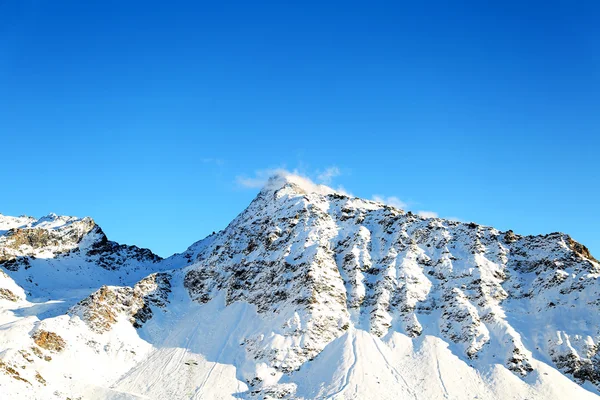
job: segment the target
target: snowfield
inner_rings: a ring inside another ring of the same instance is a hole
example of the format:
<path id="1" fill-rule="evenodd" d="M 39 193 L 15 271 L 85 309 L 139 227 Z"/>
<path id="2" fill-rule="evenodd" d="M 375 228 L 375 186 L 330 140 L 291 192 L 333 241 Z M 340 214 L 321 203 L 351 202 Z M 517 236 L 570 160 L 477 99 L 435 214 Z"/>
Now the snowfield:
<path id="1" fill-rule="evenodd" d="M 224 230 L 190 246 L 186 251 L 163 260 L 148 250 L 111 242 L 91 219 L 51 215 L 41 218 L 0 216 L 0 399 L 331 399 L 600 399 L 600 265 L 583 246 L 561 232 L 542 236 L 522 236 L 471 223 L 425 218 L 376 202 L 354 198 L 296 176 L 279 176 L 272 178 L 253 202 Z"/>

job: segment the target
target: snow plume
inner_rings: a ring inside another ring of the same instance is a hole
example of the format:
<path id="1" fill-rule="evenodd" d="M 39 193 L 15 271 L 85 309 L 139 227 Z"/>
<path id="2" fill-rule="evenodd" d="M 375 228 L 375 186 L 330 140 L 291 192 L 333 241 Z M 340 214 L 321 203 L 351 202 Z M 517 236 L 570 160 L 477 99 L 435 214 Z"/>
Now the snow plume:
<path id="1" fill-rule="evenodd" d="M 417 211 L 417 214 L 422 217 L 427 218 L 438 218 L 438 213 L 432 211 L 428 211 L 420 210 L 421 211 Z"/>
<path id="2" fill-rule="evenodd" d="M 270 181 L 278 177 L 296 176 L 301 177 L 301 175 L 297 170 L 289 171 L 283 168 L 273 168 L 260 170 L 255 171 L 254 176 L 250 177 L 244 176 L 238 176 L 236 179 L 237 184 L 242 187 L 247 188 L 260 189 L 266 187 L 268 183 L 271 185 Z"/>
<path id="3" fill-rule="evenodd" d="M 379 195 L 373 195 L 372 199 L 377 202 L 382 203 L 401 209 L 405 209 L 407 206 L 407 204 L 395 196 L 391 196 L 387 197 Z"/>
<path id="4" fill-rule="evenodd" d="M 253 177 L 242 176 L 238 176 L 236 181 L 239 186 L 246 188 L 261 188 L 265 190 L 270 190 L 277 189 L 283 186 L 287 183 L 292 183 L 298 186 L 308 193 L 330 194 L 335 193 L 351 196 L 341 185 L 336 190 L 324 184 L 317 183 L 309 177 L 295 169 L 290 171 L 280 167 L 275 169 L 266 169 L 256 171 Z M 332 182 L 333 178 L 340 175 L 339 167 L 329 167 L 324 171 L 320 172 L 317 177 L 317 181 L 329 184 Z"/>
<path id="5" fill-rule="evenodd" d="M 341 175 L 340 169 L 336 166 L 332 166 L 327 168 L 323 171 L 318 174 L 317 179 L 321 184 L 328 185 L 332 183 L 333 178 L 337 177 L 337 176 Z"/>
<path id="6" fill-rule="evenodd" d="M 405 210 L 408 208 L 408 204 L 395 196 L 391 196 L 373 195 L 371 200 L 381 203 L 385 204 L 401 209 Z M 415 213 L 424 218 L 437 218 L 439 217 L 438 213 L 433 211 L 420 210 Z M 450 218 L 453 220 L 460 221 L 456 218 Z"/>

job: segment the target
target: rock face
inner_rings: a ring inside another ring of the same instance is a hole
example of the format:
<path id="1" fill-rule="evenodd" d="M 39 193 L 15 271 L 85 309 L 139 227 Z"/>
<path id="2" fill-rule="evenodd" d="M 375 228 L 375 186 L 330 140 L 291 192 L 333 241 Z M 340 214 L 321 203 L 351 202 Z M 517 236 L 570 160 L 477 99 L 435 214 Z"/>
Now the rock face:
<path id="1" fill-rule="evenodd" d="M 600 391 L 600 264 L 585 247 L 561 232 L 540 236 L 524 236 L 476 224 L 422 217 L 376 202 L 347 196 L 293 177 L 275 177 L 227 228 L 191 246 L 186 252 L 162 260 L 147 250 L 110 242 L 92 219 L 51 216 L 40 219 L 0 217 L 0 264 L 8 274 L 0 275 L 0 304 L 20 304 L 45 292 L 49 299 L 69 297 L 38 278 L 43 273 L 84 294 L 60 313 L 27 326 L 34 342 L 26 342 L 1 365 L 54 364 L 57 358 L 73 363 L 74 352 L 87 352 L 102 365 L 121 365 L 123 370 L 94 367 L 103 380 L 95 385 L 151 398 L 199 398 L 221 397 L 250 398 L 361 398 L 359 384 L 370 388 L 361 396 L 423 398 L 564 398 L 565 393 L 592 397 Z M 54 376 L 43 371 L 41 380 L 32 372 L 25 377 L 29 385 L 55 390 L 80 371 L 73 369 Z M 224 365 L 236 367 L 229 379 Z M 51 359 L 35 346 L 54 352 Z M 440 391 L 429 393 L 436 384 Z"/>
<path id="2" fill-rule="evenodd" d="M 20 263 L 10 262 L 19 259 L 23 261 L 30 257 L 34 257 L 50 253 L 56 255 L 71 251 L 82 241 L 87 234 L 98 227 L 91 218 L 61 217 L 51 214 L 38 220 L 28 219 L 21 226 L 16 223 L 7 226 L 17 226 L 1 232 L 0 241 L 0 262 L 4 263 L 6 268 L 13 271 L 18 270 Z"/>
<path id="3" fill-rule="evenodd" d="M 132 323 L 134 327 L 139 328 L 152 317 L 152 306 L 163 308 L 167 306 L 169 293 L 171 292 L 170 275 L 166 273 L 155 273 L 140 281 L 133 287 L 112 287 L 104 286 L 70 310 L 70 314 L 79 316 L 95 331 L 101 333 L 109 331 L 113 324 L 117 322 L 118 318 L 123 315 Z"/>
<path id="4" fill-rule="evenodd" d="M 272 181 L 242 214 L 194 255 L 194 263 L 185 276 L 184 284 L 195 301 L 205 304 L 223 291 L 228 304 L 244 301 L 255 305 L 260 313 L 280 315 L 286 322 L 282 333 L 296 345 L 283 349 L 259 336 L 247 339 L 252 357 L 261 359 L 283 372 L 295 370 L 321 352 L 331 340 L 343 334 L 352 325 L 383 338 L 393 330 L 414 337 L 424 334 L 439 336 L 454 344 L 456 351 L 471 363 L 500 362 L 520 377 L 532 372 L 532 351 L 553 360 L 557 367 L 577 380 L 598 384 L 600 327 L 598 319 L 600 265 L 585 248 L 566 235 L 558 233 L 541 236 L 522 236 L 471 223 L 462 223 L 435 218 L 424 218 L 389 206 L 328 191 L 309 191 L 292 181 L 280 183 Z M 532 321 L 526 329 L 534 333 L 529 347 L 523 343 L 522 334 L 509 322 L 515 318 Z M 570 313 L 571 320 L 560 320 L 562 312 Z M 547 329 L 547 320 L 553 320 L 556 330 Z"/>
<path id="5" fill-rule="evenodd" d="M 14 302 L 18 301 L 19 298 L 11 291 L 8 289 L 4 288 L 0 288 L 0 299 L 5 299 Z"/>
<path id="6" fill-rule="evenodd" d="M 59 352 L 64 349 L 66 344 L 64 340 L 58 335 L 56 333 L 43 330 L 39 330 L 34 333 L 32 337 L 35 343 L 40 347 L 47 350 L 54 352 Z"/>
<path id="7" fill-rule="evenodd" d="M 150 274 L 161 270 L 162 259 L 147 249 L 119 244 L 108 239 L 100 227 L 90 218 L 67 217 L 51 214 L 38 220 L 28 217 L 8 217 L 0 215 L 0 265 L 30 298 L 47 299 L 71 297 L 74 291 L 91 289 L 95 290 L 103 285 L 133 285 L 137 281 Z M 0 296 L 7 298 L 11 295 L 3 290 Z M 2 288 L 2 277 L 0 277 L 0 288 Z"/>
<path id="8" fill-rule="evenodd" d="M 27 219 L 27 223 L 4 231 L 0 230 L 0 265 L 10 271 L 16 272 L 22 267 L 31 268 L 31 260 L 37 257 L 54 257 L 67 256 L 71 253 L 79 253 L 89 261 L 93 261 L 103 268 L 111 270 L 117 269 L 130 260 L 145 262 L 158 262 L 162 259 L 147 249 L 141 249 L 135 246 L 120 245 L 108 240 L 101 228 L 89 217 L 83 218 L 57 216 L 53 213 L 38 220 Z"/>

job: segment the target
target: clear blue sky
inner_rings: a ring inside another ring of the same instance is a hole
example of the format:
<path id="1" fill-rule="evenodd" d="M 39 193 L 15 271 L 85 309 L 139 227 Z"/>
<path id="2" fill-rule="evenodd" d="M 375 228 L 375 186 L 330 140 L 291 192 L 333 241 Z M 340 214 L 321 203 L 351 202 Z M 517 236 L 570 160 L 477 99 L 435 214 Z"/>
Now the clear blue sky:
<path id="1" fill-rule="evenodd" d="M 299 169 L 313 178 L 330 166 L 342 172 L 332 182 L 361 197 L 396 196 L 416 210 L 433 210 L 443 217 L 455 217 L 525 234 L 565 231 L 600 255 L 599 159 L 600 127 L 600 9 L 597 1 L 459 2 L 306 2 L 50 1 L 11 0 L 0 2 L 0 214 L 41 216 L 50 212 L 94 217 L 113 240 L 148 247 L 166 257 L 225 225 L 249 203 L 259 189 L 240 186 L 240 177 L 253 178 L 256 172 L 271 168 Z"/>

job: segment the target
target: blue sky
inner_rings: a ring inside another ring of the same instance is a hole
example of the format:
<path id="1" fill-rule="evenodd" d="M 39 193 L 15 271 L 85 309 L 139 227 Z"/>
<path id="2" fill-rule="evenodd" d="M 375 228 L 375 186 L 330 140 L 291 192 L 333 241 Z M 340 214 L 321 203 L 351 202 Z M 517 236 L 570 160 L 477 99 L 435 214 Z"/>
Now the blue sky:
<path id="1" fill-rule="evenodd" d="M 315 180 L 329 170 L 330 184 L 365 198 L 376 196 L 406 203 L 408 208 L 531 234 L 565 231 L 600 255 L 599 163 L 600 121 L 600 10 L 596 2 L 545 1 L 541 2 L 402 2 L 204 2 L 30 1 L 0 2 L 0 214 L 41 216 L 50 212 L 94 217 L 113 240 L 148 247 L 164 257 L 223 227 L 257 194 L 256 178 L 275 168 L 295 169 Z"/>

